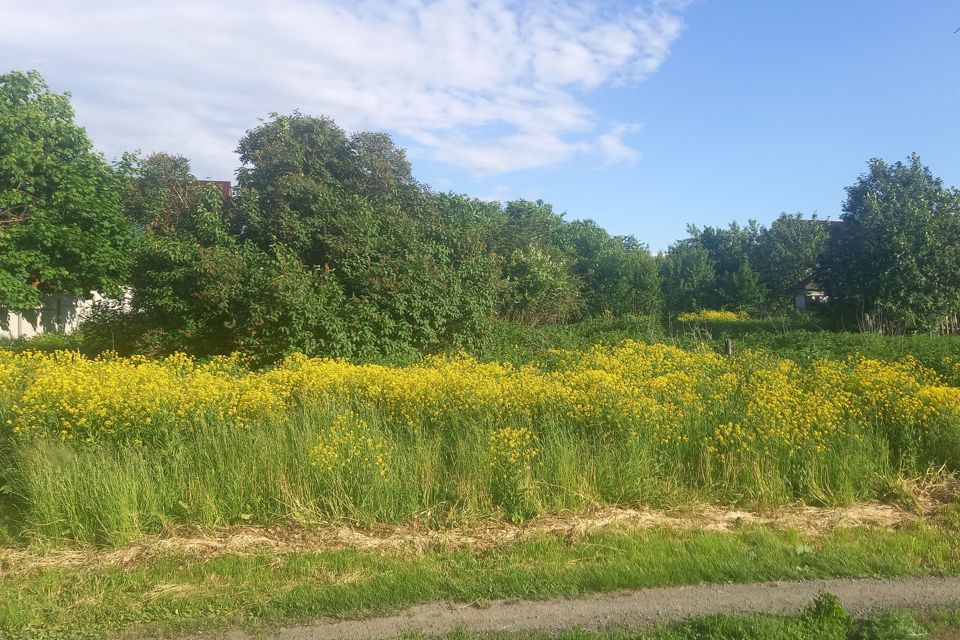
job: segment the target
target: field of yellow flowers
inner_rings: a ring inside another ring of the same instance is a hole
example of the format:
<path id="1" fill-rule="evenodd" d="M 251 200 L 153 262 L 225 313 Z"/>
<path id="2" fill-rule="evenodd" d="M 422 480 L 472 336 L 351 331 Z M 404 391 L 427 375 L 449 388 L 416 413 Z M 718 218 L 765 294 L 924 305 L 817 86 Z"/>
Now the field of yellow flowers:
<path id="1" fill-rule="evenodd" d="M 517 520 L 542 511 L 606 504 L 663 504 L 700 500 L 732 504 L 839 503 L 879 497 L 900 474 L 919 474 L 932 466 L 960 467 L 960 367 L 946 378 L 908 358 L 894 363 L 855 357 L 802 365 L 757 351 L 730 356 L 629 341 L 584 352 L 550 351 L 535 365 L 484 364 L 467 356 L 430 358 L 406 368 L 291 357 L 274 368 L 252 372 L 236 357 L 198 363 L 180 354 L 161 360 L 0 351 L 1 484 L 7 485 L 18 534 L 53 539 L 117 543 L 173 525 L 414 521 L 436 526 L 497 513 Z"/>
<path id="2" fill-rule="evenodd" d="M 706 309 L 696 311 L 677 314 L 677 320 L 681 322 L 739 322 L 749 320 L 750 316 L 747 312 L 743 311 L 711 310 Z"/>

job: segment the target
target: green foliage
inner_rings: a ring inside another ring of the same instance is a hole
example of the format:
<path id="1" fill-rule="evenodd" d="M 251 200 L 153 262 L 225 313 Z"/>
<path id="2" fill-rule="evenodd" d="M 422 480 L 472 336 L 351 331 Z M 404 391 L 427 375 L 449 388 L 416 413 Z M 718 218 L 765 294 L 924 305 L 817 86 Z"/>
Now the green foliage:
<path id="1" fill-rule="evenodd" d="M 586 307 L 591 316 L 605 313 L 624 314 L 649 314 L 659 312 L 661 305 L 660 276 L 657 264 L 647 247 L 631 236 L 612 236 L 592 220 L 567 222 L 556 232 L 560 245 L 573 259 L 572 271 L 582 284 Z"/>
<path id="2" fill-rule="evenodd" d="M 765 296 L 765 292 L 761 290 L 759 280 L 749 264 L 752 257 L 756 255 L 760 235 L 762 230 L 752 219 L 745 228 L 731 222 L 727 229 L 708 227 L 701 230 L 691 225 L 688 229 L 692 241 L 700 245 L 708 252 L 715 275 L 714 281 L 706 294 L 705 306 L 717 309 L 738 309 L 755 310 Z"/>
<path id="3" fill-rule="evenodd" d="M 482 603 L 499 598 L 545 598 L 671 585 L 865 575 L 905 575 L 955 573 L 954 538 L 923 531 L 923 546 L 914 545 L 915 531 L 857 529 L 856 533 L 831 534 L 817 540 L 822 552 L 798 559 L 793 550 L 801 539 L 793 532 L 770 533 L 749 528 L 729 532 L 649 531 L 588 533 L 584 536 L 540 536 L 481 552 L 432 544 L 411 552 L 353 548 L 324 551 L 292 551 L 225 554 L 167 552 L 142 555 L 134 561 L 78 567 L 48 563 L 23 571 L 8 571 L 0 577 L 0 614 L 7 638 L 183 637 L 222 637 L 238 627 L 255 636 L 323 618 L 368 618 L 430 601 Z M 819 640 L 844 636 L 839 624 L 802 613 L 792 615 L 713 616 L 656 629 L 571 630 L 558 637 L 571 640 L 690 640 L 742 638 L 757 640 Z M 481 635 L 459 630 L 449 640 L 554 640 L 558 635 L 526 632 Z M 939 618 L 948 630 L 957 628 L 956 614 Z M 916 555 L 902 557 L 904 544 Z M 730 628 L 740 635 L 721 635 Z"/>
<path id="4" fill-rule="evenodd" d="M 573 257 L 557 245 L 558 234 L 565 224 L 561 214 L 555 213 L 550 205 L 541 201 L 518 200 L 507 203 L 488 239 L 490 246 L 502 259 L 501 268 L 504 282 L 499 311 L 501 317 L 533 325 L 564 322 L 574 317 L 584 305 L 581 292 L 582 284 L 571 272 L 574 264 Z"/>
<path id="5" fill-rule="evenodd" d="M 498 251 L 506 255 L 515 249 L 522 248 L 535 244 L 545 247 L 557 248 L 558 235 L 566 224 L 562 214 L 555 213 L 551 205 L 542 201 L 516 200 L 507 203 L 504 209 L 502 226 L 498 231 L 498 237 L 494 239 L 494 244 Z"/>
<path id="6" fill-rule="evenodd" d="M 518 365 L 534 361 L 543 363 L 549 350 L 585 350 L 596 344 L 614 345 L 626 339 L 640 340 L 651 343 L 667 341 L 660 317 L 625 314 L 620 316 L 604 315 L 565 324 L 532 326 L 527 324 L 500 320 L 493 323 L 485 333 L 483 340 L 471 351 L 479 360 L 493 362 L 510 362 Z"/>
<path id="7" fill-rule="evenodd" d="M 845 359 L 852 354 L 885 361 L 897 361 L 909 357 L 942 375 L 949 384 L 960 387 L 960 341 L 953 337 L 927 334 L 886 336 L 877 334 L 837 331 L 809 314 L 794 314 L 733 321 L 700 321 L 694 324 L 672 323 L 665 327 L 662 319 L 654 316 L 602 316 L 562 325 L 544 325 L 533 327 L 525 324 L 501 321 L 493 323 L 474 352 L 482 360 L 516 363 L 548 362 L 550 349 L 585 350 L 596 344 L 614 345 L 628 338 L 649 343 L 666 343 L 693 349 L 704 346 L 722 354 L 727 338 L 731 338 L 736 353 L 749 349 L 760 350 L 807 365 L 818 359 Z"/>
<path id="8" fill-rule="evenodd" d="M 793 215 L 784 213 L 759 235 L 755 261 L 762 284 L 767 289 L 769 306 L 775 309 L 784 309 L 792 306 L 792 292 L 812 279 L 827 246 L 828 234 L 827 225 L 814 216 L 812 220 L 804 220 L 799 213 Z"/>
<path id="9" fill-rule="evenodd" d="M 0 348 L 7 349 L 15 352 L 28 351 L 51 352 L 65 350 L 79 350 L 84 346 L 80 335 L 76 333 L 67 335 L 60 333 L 42 333 L 32 337 L 14 340 L 0 340 Z"/>
<path id="10" fill-rule="evenodd" d="M 516 200 L 508 203 L 499 217 L 493 217 L 498 224 L 488 233 L 488 243 L 503 259 L 503 273 L 506 283 L 501 308 L 501 317 L 533 324 L 562 322 L 585 315 L 647 313 L 659 311 L 661 304 L 659 270 L 647 247 L 632 237 L 612 236 L 591 220 L 564 221 L 562 214 L 555 213 L 550 205 L 541 201 Z"/>
<path id="11" fill-rule="evenodd" d="M 224 223 L 222 194 L 215 186 L 205 189 L 192 177 L 185 159 L 156 154 L 133 166 L 139 172 L 127 189 L 126 211 L 142 227 L 134 253 L 135 268 L 130 279 L 133 294 L 129 311 L 107 304 L 97 307 L 82 328 L 89 350 L 103 349 L 159 355 L 181 350 L 202 356 L 240 351 L 251 354 L 257 362 L 271 362 L 297 350 L 309 354 L 350 355 L 350 344 L 342 317 L 345 301 L 339 285 L 325 271 L 306 267 L 282 244 L 265 251 L 232 235 Z"/>
<path id="12" fill-rule="evenodd" d="M 725 273 L 718 279 L 723 295 L 728 302 L 727 306 L 735 308 L 736 310 L 755 311 L 761 309 L 767 297 L 767 293 L 760 281 L 759 276 L 751 266 L 749 258 L 745 257 L 735 271 Z"/>
<path id="13" fill-rule="evenodd" d="M 138 264 L 142 269 L 135 280 L 135 319 L 144 329 L 134 349 L 141 352 L 166 353 L 178 350 L 204 355 L 241 351 L 253 354 L 259 361 L 270 362 L 296 351 L 316 355 L 350 355 L 350 344 L 341 314 L 345 303 L 342 292 L 327 272 L 305 268 L 290 252 L 280 247 L 273 256 L 249 244 L 203 246 L 186 240 L 165 238 L 153 241 L 140 252 Z"/>
<path id="14" fill-rule="evenodd" d="M 138 156 L 129 153 L 124 160 L 135 179 L 130 179 L 124 196 L 124 212 L 139 228 L 162 234 L 173 232 L 182 218 L 192 215 L 200 205 L 204 194 L 200 184 L 191 172 L 189 162 L 185 157 L 163 153 L 154 153 L 141 160 Z"/>
<path id="15" fill-rule="evenodd" d="M 869 618 L 856 621 L 849 635 L 849 640 L 923 640 L 929 637 L 927 632 L 910 614 L 903 612 L 889 612 L 874 618 Z"/>
<path id="16" fill-rule="evenodd" d="M 914 154 L 906 161 L 890 165 L 877 158 L 868 162 L 868 172 L 848 188 L 842 223 L 831 234 L 828 252 L 819 275 L 836 306 L 848 317 L 859 319 L 864 313 L 874 316 L 882 327 L 891 331 L 934 330 L 960 311 L 960 192 L 945 187 Z"/>
<path id="17" fill-rule="evenodd" d="M 276 247 L 273 256 L 263 254 L 244 244 L 242 252 L 251 256 L 242 286 L 233 291 L 234 296 L 225 306 L 237 310 L 236 316 L 225 325 L 234 329 L 236 349 L 252 353 L 260 360 L 273 361 L 296 352 L 312 355 L 348 356 L 354 348 L 343 315 L 337 312 L 346 305 L 342 291 L 330 272 L 305 268 L 296 256 L 282 246 Z"/>
<path id="18" fill-rule="evenodd" d="M 667 310 L 674 312 L 693 310 L 703 308 L 710 300 L 711 290 L 716 274 L 707 249 L 699 244 L 688 240 L 678 242 L 670 246 L 669 250 L 662 260 L 661 265 L 663 296 Z"/>
<path id="19" fill-rule="evenodd" d="M 570 276 L 570 262 L 565 256 L 549 253 L 534 243 L 525 248 L 514 249 L 505 261 L 503 269 L 506 282 L 506 291 L 502 301 L 501 315 L 507 319 L 534 325 L 565 322 L 579 310 L 581 304 L 580 291 L 577 281 Z"/>
<path id="20" fill-rule="evenodd" d="M 385 135 L 359 134 L 349 137 L 329 119 L 295 115 L 279 116 L 249 132 L 240 143 L 239 200 L 229 215 L 237 235 L 266 251 L 283 244 L 307 269 L 321 269 L 349 300 L 342 317 L 357 356 L 364 358 L 471 345 L 495 311 L 500 289 L 497 261 L 484 244 L 485 226 L 471 214 L 484 210 L 456 198 L 436 195 L 414 181 L 403 153 Z"/>
<path id="21" fill-rule="evenodd" d="M 690 237 L 672 246 L 666 262 L 664 289 L 666 296 L 672 300 L 671 311 L 687 311 L 702 307 L 718 309 L 745 310 L 754 313 L 767 310 L 782 311 L 792 306 L 793 291 L 811 279 L 825 248 L 827 233 L 823 223 L 816 220 L 803 220 L 799 215 L 782 214 L 768 229 L 751 220 L 744 228 L 732 222 L 727 228 L 706 227 L 701 230 L 694 226 L 688 228 Z M 676 265 L 670 265 L 670 254 L 675 254 Z"/>
<path id="22" fill-rule="evenodd" d="M 195 179 L 185 158 L 171 154 L 126 155 L 113 169 L 94 151 L 83 130 L 74 124 L 68 96 L 51 92 L 37 73 L 11 73 L 0 76 L 0 305 L 17 311 L 36 308 L 43 292 L 119 294 L 123 285 L 133 285 L 133 311 L 98 308 L 86 332 L 91 344 L 160 353 L 180 348 L 201 355 L 240 349 L 265 362 L 293 351 L 405 362 L 427 352 L 481 348 L 484 334 L 495 317 L 534 325 L 555 324 L 604 315 L 629 316 L 712 308 L 765 313 L 786 311 L 797 288 L 815 281 L 825 285 L 840 326 L 858 326 L 869 313 L 873 325 L 887 332 L 960 331 L 960 191 L 944 187 L 914 154 L 904 164 L 870 160 L 867 173 L 849 188 L 840 224 L 783 213 L 768 229 L 757 224 L 696 228 L 657 259 L 632 236 L 613 236 L 591 220 L 567 221 L 546 202 L 519 200 L 500 205 L 453 194 L 437 194 L 415 180 L 405 154 L 385 133 L 348 134 L 327 117 L 275 115 L 242 137 L 237 195 L 227 201 Z"/>
<path id="23" fill-rule="evenodd" d="M 39 74 L 13 72 L 0 76 L 0 304 L 18 311 L 39 307 L 39 292 L 62 292 L 82 295 L 93 289 L 106 293 L 118 293 L 129 271 L 130 226 L 122 211 L 120 196 L 122 178 L 95 152 L 83 129 L 74 124 L 69 96 L 51 92 Z"/>

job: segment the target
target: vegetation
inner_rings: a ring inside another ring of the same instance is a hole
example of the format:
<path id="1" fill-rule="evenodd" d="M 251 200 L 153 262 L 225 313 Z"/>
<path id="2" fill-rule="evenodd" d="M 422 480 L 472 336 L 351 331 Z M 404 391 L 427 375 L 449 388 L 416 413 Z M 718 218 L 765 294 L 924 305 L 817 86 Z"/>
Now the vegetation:
<path id="1" fill-rule="evenodd" d="M 446 640 L 473 640 L 481 637 L 498 640 L 510 640 L 522 637 L 529 640 L 780 640 L 787 638 L 798 640 L 810 639 L 855 640 L 927 640 L 932 632 L 957 631 L 957 625 L 942 627 L 936 622 L 930 621 L 921 613 L 892 612 L 860 618 L 852 616 L 830 594 L 825 594 L 798 615 L 760 615 L 742 616 L 716 615 L 677 624 L 654 630 L 609 630 L 600 632 L 572 631 L 559 634 L 538 633 L 521 635 L 515 633 L 475 634 L 463 631 L 440 637 Z M 944 618 L 952 612 L 944 612 Z M 409 635 L 414 639 L 421 636 Z"/>
<path id="2" fill-rule="evenodd" d="M 955 324 L 960 306 L 960 190 L 945 188 L 921 162 L 918 156 L 912 155 L 906 164 L 898 162 L 892 165 L 877 159 L 869 161 L 869 171 L 848 189 L 841 226 L 831 235 L 830 245 L 820 270 L 820 277 L 835 299 L 835 305 L 849 317 L 858 318 L 865 313 L 875 316 L 879 326 L 895 331 L 934 330 L 946 323 Z"/>
<path id="3" fill-rule="evenodd" d="M 836 598 L 829 594 L 823 594 L 803 611 L 793 615 L 753 615 L 745 616 L 715 615 L 688 621 L 653 630 L 609 630 L 598 632 L 578 630 L 558 634 L 538 633 L 521 635 L 516 633 L 477 634 L 462 631 L 440 637 L 446 640 L 473 640 L 479 638 L 510 640 L 522 637 L 528 640 L 779 640 L 786 638 L 797 640 L 925 640 L 935 633 L 938 638 L 944 633 L 955 633 L 960 627 L 955 620 L 957 613 L 949 610 L 936 613 L 896 611 L 862 617 L 856 617 L 847 612 Z"/>
<path id="4" fill-rule="evenodd" d="M 491 202 L 435 191 L 416 181 L 404 153 L 383 133 L 348 133 L 323 116 L 273 115 L 239 140 L 242 165 L 231 195 L 198 181 L 182 156 L 128 154 L 110 166 L 74 122 L 68 96 L 51 92 L 37 73 L 0 75 L 0 312 L 36 310 L 44 292 L 128 294 L 124 304 L 100 304 L 74 336 L 46 336 L 0 348 L 0 539 L 9 546 L 115 545 L 183 527 L 287 526 L 324 523 L 442 527 L 489 518 L 513 519 L 613 505 L 838 505 L 864 500 L 908 500 L 903 481 L 939 469 L 960 472 L 960 341 L 945 335 L 960 329 L 960 191 L 945 186 L 914 156 L 892 165 L 876 159 L 848 190 L 841 220 L 828 222 L 785 213 L 771 224 L 696 228 L 658 257 L 633 236 L 613 236 L 591 220 L 567 220 L 544 201 Z M 858 530 L 811 542 L 773 532 L 604 534 L 572 547 L 550 537 L 483 556 L 443 548 L 397 558 L 355 550 L 205 558 L 161 555 L 135 567 L 37 568 L 0 576 L 0 634 L 98 634 L 111 626 L 175 620 L 234 623 L 380 611 L 443 596 L 465 600 L 510 595 L 537 596 L 691 581 L 840 575 L 958 573 L 955 526 L 894 531 Z M 817 609 L 802 616 L 808 629 L 786 619 L 714 620 L 663 631 L 661 637 L 818 630 L 823 637 L 871 637 L 908 619 L 861 623 Z M 828 300 L 809 313 L 787 315 L 804 287 L 824 291 Z M 157 591 L 159 577 L 187 590 Z"/>
<path id="5" fill-rule="evenodd" d="M 73 112 L 67 96 L 52 93 L 37 73 L 12 73 L 0 75 L 0 306 L 18 310 L 32 310 L 40 305 L 39 292 L 63 292 L 84 295 L 94 288 L 106 294 L 117 294 L 129 272 L 130 227 L 122 211 L 121 192 L 126 173 L 123 166 L 112 168 L 91 149 L 91 143 L 82 129 L 73 123 Z"/>
<path id="6" fill-rule="evenodd" d="M 480 348 L 492 321 L 503 320 L 538 326 L 604 316 L 675 314 L 713 309 L 766 314 L 788 310 L 798 289 L 818 284 L 831 300 L 823 315 L 836 323 L 894 333 L 957 330 L 960 297 L 960 199 L 912 155 L 906 164 L 870 160 L 869 171 L 850 187 L 840 221 L 803 220 L 800 214 L 783 214 L 767 228 L 756 224 L 696 228 L 657 258 L 633 237 L 612 236 L 591 220 L 567 221 L 543 201 L 488 202 L 434 191 L 416 181 L 404 153 L 386 135 L 366 132 L 347 134 L 328 118 L 279 114 L 246 133 L 238 147 L 242 163 L 232 198 L 194 179 L 187 159 L 169 154 L 126 155 L 113 168 L 91 150 L 91 143 L 73 122 L 68 96 L 51 93 L 37 73 L 0 75 L 0 158 L 7 181 L 0 184 L 0 304 L 18 311 L 37 308 L 39 292 L 85 293 L 93 288 L 112 295 L 128 284 L 132 295 L 127 307 L 98 309 L 87 322 L 84 349 L 161 356 L 181 351 L 200 357 L 242 352 L 264 365 L 294 353 L 369 361 L 414 361 L 420 354 Z"/>
<path id="7" fill-rule="evenodd" d="M 72 352 L 0 354 L 0 416 L 10 429 L 6 483 L 17 498 L 24 533 L 50 539 L 118 543 L 179 523 L 204 525 L 317 521 L 404 522 L 428 513 L 430 522 L 440 524 L 499 514 L 519 520 L 535 513 L 603 504 L 668 504 L 699 499 L 729 504 L 840 503 L 884 497 L 900 476 L 923 474 L 930 466 L 953 469 L 960 458 L 960 386 L 960 362 L 941 375 L 911 359 L 891 363 L 861 358 L 816 361 L 807 366 L 749 351 L 734 358 L 630 341 L 583 352 L 547 351 L 542 362 L 521 366 L 481 362 L 466 356 L 430 359 L 406 368 L 292 357 L 276 368 L 254 373 L 235 359 L 215 359 L 199 366 L 183 355 L 156 362 L 141 357 L 89 360 Z"/>
<path id="8" fill-rule="evenodd" d="M 16 567 L 0 577 L 0 614 L 6 638 L 102 637 L 107 630 L 128 629 L 134 638 L 150 630 L 181 631 L 242 626 L 268 628 L 329 617 L 346 618 L 391 612 L 414 604 L 439 600 L 473 603 L 499 598 L 575 596 L 600 591 L 714 582 L 738 582 L 833 577 L 959 575 L 956 530 L 912 526 L 896 530 L 848 529 L 817 537 L 745 527 L 733 532 L 681 532 L 665 530 L 590 533 L 572 542 L 564 536 L 545 536 L 476 553 L 468 549 L 431 548 L 391 553 L 357 548 L 329 551 L 256 552 L 209 555 L 173 551 L 140 555 L 138 561 L 72 563 L 38 562 L 35 567 Z"/>
<path id="9" fill-rule="evenodd" d="M 766 229 L 752 220 L 745 228 L 733 223 L 726 229 L 710 227 L 700 229 L 691 225 L 688 229 L 690 237 L 673 244 L 662 261 L 664 296 L 671 311 L 680 312 L 704 309 L 728 309 L 738 311 L 771 311 L 782 312 L 792 306 L 794 292 L 812 277 L 826 248 L 827 228 L 817 220 L 803 220 L 800 215 L 783 214 Z"/>

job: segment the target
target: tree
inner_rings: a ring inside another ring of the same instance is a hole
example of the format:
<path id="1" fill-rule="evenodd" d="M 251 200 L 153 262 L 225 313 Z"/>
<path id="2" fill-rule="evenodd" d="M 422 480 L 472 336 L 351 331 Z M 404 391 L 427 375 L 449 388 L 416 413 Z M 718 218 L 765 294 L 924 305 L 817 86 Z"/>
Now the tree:
<path id="1" fill-rule="evenodd" d="M 483 225 L 471 226 L 462 202 L 438 195 L 414 181 L 404 154 L 386 135 L 365 133 L 348 136 L 332 120 L 296 114 L 276 117 L 247 133 L 238 146 L 244 165 L 238 174 L 238 201 L 232 215 L 234 233 L 266 251 L 283 244 L 307 268 L 328 272 L 349 301 L 348 328 L 370 356 L 466 345 L 479 336 L 496 307 L 499 284 L 498 263 L 485 244 Z"/>
<path id="2" fill-rule="evenodd" d="M 761 305 L 766 295 L 762 284 L 751 266 L 751 261 L 756 264 L 760 238 L 764 230 L 754 220 L 750 220 L 743 228 L 733 221 L 726 229 L 717 227 L 706 227 L 702 230 L 692 225 L 687 228 L 692 241 L 697 243 L 708 252 L 715 276 L 714 281 L 705 293 L 703 303 L 712 308 L 725 308 L 754 310 Z"/>
<path id="3" fill-rule="evenodd" d="M 141 229 L 149 229 L 161 234 L 171 232 L 183 218 L 192 215 L 200 204 L 203 193 L 202 186 L 191 172 L 189 161 L 182 156 L 163 153 L 152 153 L 144 159 L 130 153 L 123 159 L 129 167 L 131 177 L 123 198 L 125 214 Z"/>
<path id="4" fill-rule="evenodd" d="M 914 154 L 905 161 L 890 165 L 879 159 L 869 160 L 867 172 L 848 188 L 840 226 L 831 234 L 828 251 L 819 275 L 835 305 L 848 314 L 858 318 L 863 314 L 870 314 L 892 331 L 934 330 L 960 309 L 960 192 L 946 188 Z"/>
<path id="5" fill-rule="evenodd" d="M 395 146 L 389 136 L 383 133 L 360 132 L 351 136 L 347 145 L 348 153 L 352 156 L 350 165 L 352 170 L 344 181 L 344 187 L 349 191 L 371 198 L 384 197 L 399 188 L 415 184 L 411 168 L 403 150 Z"/>
<path id="6" fill-rule="evenodd" d="M 703 308 L 705 300 L 709 300 L 716 275 L 707 249 L 694 240 L 688 239 L 679 241 L 670 246 L 668 252 L 663 258 L 661 266 L 664 300 L 668 310 L 672 312 L 688 311 Z"/>
<path id="7" fill-rule="evenodd" d="M 723 274 L 723 277 L 718 279 L 726 296 L 725 306 L 738 310 L 754 312 L 762 307 L 767 294 L 758 275 L 751 266 L 749 258 L 745 256 L 736 271 Z"/>
<path id="8" fill-rule="evenodd" d="M 548 324 L 565 322 L 578 312 L 582 303 L 579 283 L 571 277 L 569 260 L 563 256 L 546 251 L 534 242 L 527 247 L 515 249 L 505 260 L 504 273 L 506 280 L 506 289 L 500 312 L 508 319 L 532 325 Z"/>
<path id="9" fill-rule="evenodd" d="M 798 214 L 784 213 L 760 234 L 757 257 L 760 279 L 767 290 L 770 306 L 783 308 L 789 305 L 792 292 L 813 277 L 827 246 L 828 234 L 826 222 L 817 219 L 805 220 Z"/>
<path id="10" fill-rule="evenodd" d="M 504 255 L 508 255 L 516 249 L 524 249 L 533 244 L 538 246 L 543 250 L 552 251 L 559 248 L 559 232 L 564 226 L 563 214 L 554 213 L 552 205 L 541 200 L 533 201 L 521 199 L 508 202 L 504 208 L 503 225 L 494 241 L 494 247 Z"/>
<path id="11" fill-rule="evenodd" d="M 40 292 L 62 292 L 81 295 L 93 290 L 115 295 L 126 280 L 130 265 L 129 254 L 131 227 L 122 210 L 121 195 L 125 176 L 111 168 L 94 150 L 83 129 L 76 125 L 68 94 L 52 93 L 38 72 L 0 74 L 0 305 L 20 311 L 38 307 Z"/>
<path id="12" fill-rule="evenodd" d="M 595 222 L 591 220 L 577 220 L 564 224 L 554 232 L 560 247 L 572 260 L 571 273 L 582 283 L 584 302 L 588 312 L 595 315 L 607 312 L 616 314 L 635 313 L 651 314 L 659 311 L 661 305 L 659 267 L 646 246 L 640 243 L 632 236 L 612 236 Z"/>
<path id="13" fill-rule="evenodd" d="M 257 362 L 271 362 L 297 351 L 309 355 L 352 356 L 354 346 L 345 328 L 346 302 L 342 291 L 329 272 L 304 266 L 283 244 L 264 250 L 229 233 L 222 214 L 224 205 L 220 191 L 212 186 L 197 192 L 198 198 L 195 208 L 181 207 L 181 184 L 154 180 L 155 174 L 147 177 L 148 185 L 160 185 L 156 190 L 132 189 L 129 193 L 134 203 L 140 203 L 142 194 L 149 193 L 149 203 L 173 203 L 178 211 L 176 216 L 161 215 L 153 220 L 170 220 L 160 225 L 148 225 L 137 242 L 132 279 L 133 292 L 131 313 L 100 314 L 84 326 L 88 336 L 114 348 L 158 355 L 180 350 L 203 356 L 241 351 L 252 355 Z M 188 162 L 176 162 L 180 174 L 189 175 Z M 129 343 L 116 345 L 115 333 L 126 335 Z M 171 211 L 146 207 L 144 211 Z"/>

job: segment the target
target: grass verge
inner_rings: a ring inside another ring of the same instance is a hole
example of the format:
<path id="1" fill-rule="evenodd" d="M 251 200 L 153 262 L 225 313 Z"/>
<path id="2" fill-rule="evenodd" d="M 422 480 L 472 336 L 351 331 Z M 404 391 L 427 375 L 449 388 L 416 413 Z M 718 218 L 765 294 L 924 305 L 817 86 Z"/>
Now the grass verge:
<path id="1" fill-rule="evenodd" d="M 662 531 L 595 533 L 572 543 L 563 536 L 548 536 L 482 552 L 438 549 L 392 553 L 355 549 L 322 552 L 264 553 L 210 557 L 196 554 L 170 553 L 137 561 L 78 567 L 6 567 L 0 577 L 0 636 L 7 638 L 64 638 L 97 637 L 119 630 L 125 635 L 197 631 L 228 627 L 267 628 L 327 617 L 355 617 L 389 612 L 419 603 L 438 600 L 472 602 L 511 597 L 539 598 L 648 587 L 715 582 L 738 582 L 833 577 L 960 575 L 960 534 L 956 530 L 914 524 L 896 530 L 848 528 L 818 537 L 748 527 L 731 533 Z"/>

